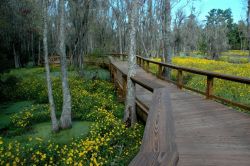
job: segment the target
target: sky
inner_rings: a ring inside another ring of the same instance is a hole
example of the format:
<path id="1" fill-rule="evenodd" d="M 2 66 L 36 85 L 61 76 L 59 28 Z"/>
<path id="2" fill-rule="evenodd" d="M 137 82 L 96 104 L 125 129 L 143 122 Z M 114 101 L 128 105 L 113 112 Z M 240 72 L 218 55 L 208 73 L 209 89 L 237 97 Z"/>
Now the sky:
<path id="1" fill-rule="evenodd" d="M 192 5 L 196 7 L 196 12 L 200 13 L 198 17 L 198 18 L 200 21 L 205 20 L 206 16 L 210 10 L 215 8 L 216 9 L 220 8 L 221 9 L 225 9 L 223 10 L 230 8 L 232 11 L 233 18 L 235 23 L 239 22 L 238 21 L 246 18 L 246 3 L 243 3 L 247 1 L 245 0 L 198 0 Z M 186 12 L 187 15 L 190 11 L 191 4 L 185 8 Z"/>

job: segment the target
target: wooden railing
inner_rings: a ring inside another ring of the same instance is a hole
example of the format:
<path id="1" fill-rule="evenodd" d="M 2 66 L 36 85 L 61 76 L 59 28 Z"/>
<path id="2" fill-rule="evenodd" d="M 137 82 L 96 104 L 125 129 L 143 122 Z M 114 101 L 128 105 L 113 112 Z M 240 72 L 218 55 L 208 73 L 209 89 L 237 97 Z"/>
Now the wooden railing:
<path id="1" fill-rule="evenodd" d="M 169 93 L 166 88 L 157 88 L 159 89 L 154 89 L 153 94 L 152 100 L 147 119 L 145 128 L 141 147 L 139 152 L 135 158 L 131 161 L 130 166 L 138 166 L 157 165 L 176 166 L 179 159 L 179 155 L 175 139 L 175 132 L 174 121 L 173 117 L 172 112 L 171 102 Z M 143 87 L 146 88 L 148 87 Z"/>
<path id="2" fill-rule="evenodd" d="M 172 110 L 169 93 L 166 88 L 161 85 L 156 85 L 151 82 L 146 81 L 139 77 L 131 77 L 133 83 L 139 85 L 145 89 L 153 93 L 153 99 L 151 103 L 150 109 L 144 112 L 138 111 L 140 110 L 149 109 L 138 99 L 136 98 L 137 112 L 140 116 L 146 123 L 144 134 L 141 147 L 139 152 L 129 165 L 132 166 L 158 165 L 176 166 L 179 160 L 179 156 L 175 140 L 175 132 L 174 121 L 172 113 Z M 110 71 L 112 81 L 118 89 L 118 94 L 120 94 L 122 98 L 126 98 L 127 73 L 125 73 L 117 67 L 113 65 L 113 59 L 114 58 L 110 57 Z"/>
<path id="3" fill-rule="evenodd" d="M 160 79 L 170 82 L 176 85 L 179 89 L 183 89 L 184 88 L 195 92 L 200 94 L 205 95 L 206 99 L 214 99 L 236 107 L 250 111 L 250 105 L 248 105 L 237 102 L 218 96 L 213 93 L 214 85 L 214 79 L 217 78 L 222 80 L 235 82 L 238 83 L 250 85 L 250 78 L 235 76 L 213 72 L 191 68 L 184 67 L 171 64 L 167 64 L 162 62 L 158 62 L 138 55 L 136 57 L 137 63 L 139 66 L 143 68 L 147 72 L 155 74 L 151 71 L 150 70 L 150 64 L 158 65 L 157 66 L 158 70 L 157 71 L 156 76 Z M 205 92 L 188 86 L 184 85 L 183 74 L 183 72 L 186 72 L 203 76 L 207 77 L 206 78 L 206 88 Z M 164 77 L 163 72 L 165 67 L 168 68 L 172 69 L 177 71 L 177 77 L 176 81 L 168 79 Z M 112 54 L 108 54 L 123 61 L 127 59 L 128 55 L 126 54 L 118 54 L 114 53 Z"/>
<path id="4" fill-rule="evenodd" d="M 60 56 L 50 56 L 49 59 L 49 64 L 59 65 L 60 63 Z"/>
<path id="5" fill-rule="evenodd" d="M 60 64 L 60 56 L 58 55 L 53 55 L 49 56 L 49 57 L 48 61 L 49 59 L 49 64 L 59 66 Z M 45 63 L 43 58 L 41 61 L 42 65 L 43 64 Z M 67 57 L 67 61 L 69 64 L 70 59 L 69 61 L 69 57 Z"/>
<path id="6" fill-rule="evenodd" d="M 223 74 L 212 72 L 196 69 L 179 66 L 171 64 L 161 63 L 163 62 L 158 62 L 145 58 L 141 56 L 137 56 L 137 64 L 142 67 L 142 68 L 148 72 L 151 72 L 149 68 L 150 64 L 154 64 L 158 66 L 157 77 L 164 80 L 168 81 L 177 85 L 177 87 L 181 89 L 184 88 L 201 94 L 205 95 L 207 99 L 215 99 L 226 103 L 246 110 L 250 110 L 250 106 L 233 101 L 217 96 L 213 93 L 214 86 L 214 79 L 216 78 L 224 80 L 231 81 L 244 84 L 250 84 L 250 78 L 241 77 Z M 206 91 L 204 92 L 187 86 L 183 84 L 183 72 L 188 72 L 194 74 L 205 76 L 206 76 Z M 163 76 L 163 71 L 164 67 L 169 68 L 175 70 L 177 70 L 177 81 L 170 80 Z"/>
<path id="7" fill-rule="evenodd" d="M 123 61 L 127 60 L 128 56 L 127 54 L 113 53 L 109 53 L 111 54 L 107 54 L 105 55 L 112 56 L 118 58 Z"/>

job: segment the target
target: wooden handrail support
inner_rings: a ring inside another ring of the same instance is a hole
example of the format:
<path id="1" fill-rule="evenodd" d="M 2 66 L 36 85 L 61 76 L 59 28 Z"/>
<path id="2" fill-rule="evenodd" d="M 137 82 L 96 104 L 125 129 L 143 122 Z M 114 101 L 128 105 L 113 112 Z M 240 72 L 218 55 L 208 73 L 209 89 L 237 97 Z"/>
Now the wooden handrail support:
<path id="1" fill-rule="evenodd" d="M 161 63 L 163 62 L 157 62 L 141 56 L 138 55 L 136 56 L 137 64 L 148 72 L 150 72 L 149 69 L 149 63 L 154 64 L 158 66 L 158 70 L 156 74 L 157 77 L 177 85 L 177 87 L 181 89 L 184 88 L 206 96 L 206 99 L 215 99 L 224 102 L 233 106 L 236 106 L 243 109 L 250 111 L 250 105 L 246 105 L 241 103 L 236 102 L 220 97 L 213 94 L 213 83 L 215 78 L 221 79 L 224 80 L 231 81 L 239 83 L 246 84 L 250 85 L 250 78 L 235 76 L 213 72 L 207 71 L 191 68 L 184 67 L 171 64 Z M 200 91 L 200 90 L 189 87 L 183 84 L 183 72 L 187 72 L 204 76 L 206 76 L 207 80 L 206 88 L 206 92 Z M 177 81 L 169 80 L 164 77 L 163 76 L 163 68 L 165 67 L 170 68 L 176 70 L 177 70 Z M 114 53 L 109 55 L 116 56 L 129 56 L 126 54 L 116 54 Z M 146 62 L 146 67 L 145 65 Z"/>
<path id="2" fill-rule="evenodd" d="M 153 97 L 151 107 L 150 105 L 150 110 L 148 115 L 145 129 L 141 147 L 139 152 L 135 158 L 131 161 L 130 166 L 149 166 L 153 165 L 158 166 L 176 166 L 179 160 L 179 156 L 175 140 L 175 132 L 174 121 L 172 113 L 172 109 L 169 94 L 166 88 L 159 88 L 154 90 Z"/>
<path id="3" fill-rule="evenodd" d="M 171 64 L 161 63 L 163 62 L 157 62 L 137 55 L 137 63 L 141 66 L 142 66 L 141 61 L 148 63 L 147 66 L 149 66 L 149 62 L 153 64 L 158 65 L 158 70 L 157 74 L 156 74 L 158 78 L 163 79 L 170 82 L 176 84 L 178 88 L 182 89 L 183 88 L 202 94 L 206 96 L 206 99 L 215 99 L 244 109 L 250 111 L 250 106 L 232 101 L 218 96 L 213 95 L 213 83 L 215 78 L 221 79 L 224 80 L 231 81 L 239 83 L 246 84 L 250 85 L 250 78 L 235 76 L 206 71 L 202 70 L 184 67 Z M 188 87 L 184 85 L 183 84 L 183 72 L 187 72 L 204 76 L 206 76 L 207 80 L 206 88 L 206 92 L 199 91 L 199 90 Z M 163 77 L 163 68 L 165 67 L 177 70 L 177 82 L 175 82 L 171 80 L 166 80 L 167 79 Z M 147 69 L 148 67 L 145 69 L 148 71 Z"/>
<path id="4" fill-rule="evenodd" d="M 137 84 L 153 93 L 153 98 L 152 103 L 150 107 L 149 112 L 147 115 L 146 125 L 140 151 L 135 158 L 131 161 L 130 165 L 133 166 L 162 165 L 171 166 L 176 166 L 179 160 L 179 156 L 175 140 L 175 130 L 170 97 L 167 89 L 160 85 L 153 82 L 137 76 L 130 79 L 136 84 Z M 116 81 L 117 72 L 122 73 L 123 81 L 123 86 L 119 87 L 125 91 L 126 91 L 125 87 L 127 74 L 120 71 L 120 69 L 112 65 L 114 61 L 113 57 L 109 57 L 110 63 L 111 77 L 115 84 L 117 84 Z"/>

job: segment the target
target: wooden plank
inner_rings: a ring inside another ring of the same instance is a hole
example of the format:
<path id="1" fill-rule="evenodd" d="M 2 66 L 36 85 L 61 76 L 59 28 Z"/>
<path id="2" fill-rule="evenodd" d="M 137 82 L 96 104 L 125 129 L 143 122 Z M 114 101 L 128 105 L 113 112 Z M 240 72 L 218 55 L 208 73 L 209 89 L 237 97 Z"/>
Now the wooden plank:
<path id="1" fill-rule="evenodd" d="M 137 74 L 135 78 L 153 89 L 162 88 L 166 88 L 170 97 L 165 99 L 164 102 L 171 102 L 173 116 L 175 124 L 175 132 L 176 136 L 175 141 L 177 145 L 179 154 L 179 159 L 178 166 L 195 166 L 208 165 L 206 166 L 216 165 L 235 166 L 233 165 L 242 166 L 249 165 L 250 161 L 250 115 L 235 111 L 231 108 L 212 100 L 207 100 L 202 96 L 189 91 L 182 91 L 175 86 L 166 82 L 166 81 L 158 79 L 153 75 L 144 71 L 142 68 L 138 67 L 136 70 Z M 166 155 L 164 153 L 156 152 L 148 150 L 143 153 L 139 152 L 137 158 L 135 165 L 161 165 L 157 160 L 162 161 L 164 157 L 158 157 Z M 136 104 L 144 108 L 153 106 L 150 100 L 156 98 L 148 90 L 137 84 L 136 91 L 136 97 L 141 101 Z M 122 71 L 125 76 L 127 72 L 127 62 L 114 61 L 115 67 Z M 147 112 L 142 110 L 140 115 L 147 119 L 145 116 L 149 116 L 151 109 Z M 156 127 L 152 127 L 152 131 L 155 131 Z M 159 143 L 160 146 L 165 144 Z M 157 131 L 160 131 L 159 126 Z"/>
<path id="2" fill-rule="evenodd" d="M 146 89 L 152 92 L 154 91 L 154 89 L 160 88 L 164 87 L 162 85 L 157 83 L 158 82 L 154 82 L 148 79 L 143 78 L 143 77 L 136 76 L 131 78 L 133 82 L 134 82 L 140 85 Z"/>
<path id="3" fill-rule="evenodd" d="M 139 153 L 130 164 L 130 166 L 134 166 L 157 165 L 162 165 L 173 166 L 177 165 L 178 159 L 178 154 L 177 147 L 175 141 L 175 132 L 174 121 L 173 119 L 170 98 L 168 92 L 166 88 L 160 88 L 154 90 L 153 99 L 151 104 L 149 113 L 145 129 L 141 147 Z M 144 161 L 141 161 L 143 157 Z"/>

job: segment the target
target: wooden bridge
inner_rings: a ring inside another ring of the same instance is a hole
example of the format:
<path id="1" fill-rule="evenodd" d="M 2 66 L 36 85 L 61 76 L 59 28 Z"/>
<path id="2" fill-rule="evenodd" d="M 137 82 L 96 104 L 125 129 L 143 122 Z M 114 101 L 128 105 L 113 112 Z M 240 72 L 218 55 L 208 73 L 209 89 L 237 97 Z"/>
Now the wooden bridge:
<path id="1" fill-rule="evenodd" d="M 130 164 L 132 166 L 162 165 L 169 166 L 173 165 L 188 166 L 250 166 L 250 115 L 244 113 L 238 112 L 227 106 L 210 99 L 216 99 L 249 111 L 250 109 L 249 105 L 245 105 L 224 99 L 213 94 L 213 79 L 218 78 L 250 85 L 250 78 L 237 77 L 176 66 L 152 61 L 143 57 L 137 56 L 137 74 L 132 79 L 136 86 L 136 98 L 137 112 L 140 117 L 145 120 L 146 125 L 140 151 Z M 121 98 L 125 98 L 126 94 L 126 80 L 128 69 L 128 64 L 124 59 L 125 55 L 114 55 L 110 59 L 110 69 L 112 80 L 118 89 L 119 94 Z M 202 92 L 183 85 L 183 71 L 202 75 L 207 77 L 207 85 L 206 92 Z M 178 72 L 177 81 L 170 83 L 162 75 L 163 67 L 168 67 Z M 150 73 L 149 68 L 150 64 L 158 65 L 158 72 L 157 76 Z M 184 88 L 197 92 L 185 91 L 181 89 Z M 204 97 L 199 94 L 204 94 Z"/>

